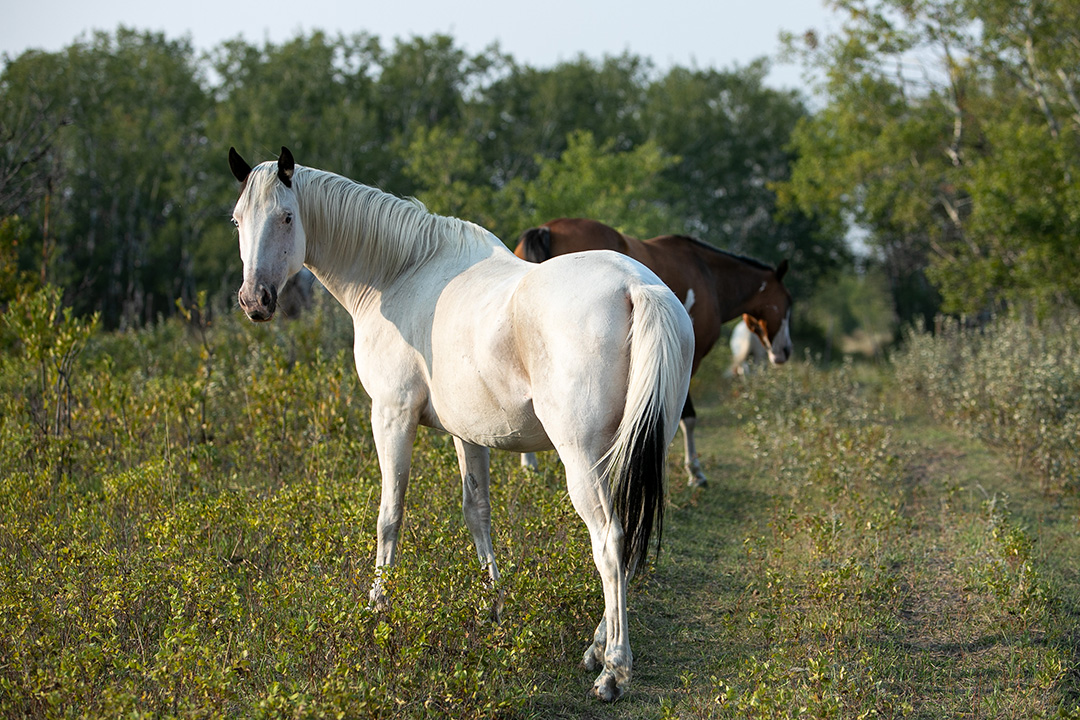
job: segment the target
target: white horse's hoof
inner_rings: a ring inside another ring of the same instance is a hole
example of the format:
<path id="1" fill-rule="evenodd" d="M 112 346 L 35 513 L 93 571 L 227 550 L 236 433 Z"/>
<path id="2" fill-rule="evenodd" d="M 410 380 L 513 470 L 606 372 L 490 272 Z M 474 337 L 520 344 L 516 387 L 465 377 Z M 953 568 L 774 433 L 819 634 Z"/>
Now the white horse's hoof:
<path id="1" fill-rule="evenodd" d="M 708 483 L 707 479 L 703 474 L 695 473 L 690 475 L 687 482 L 688 487 L 702 488 L 707 487 Z"/>
<path id="2" fill-rule="evenodd" d="M 590 692 L 596 698 L 604 702 L 612 702 L 616 701 L 622 697 L 623 691 L 618 685 L 614 674 L 606 669 L 596 680 Z"/>
<path id="3" fill-rule="evenodd" d="M 378 581 L 372 588 L 369 593 L 369 600 L 368 607 L 373 610 L 379 612 L 383 612 L 387 610 L 389 606 L 385 592 L 383 591 L 381 581 Z"/>
<path id="4" fill-rule="evenodd" d="M 603 666 L 603 656 L 604 650 L 603 646 L 596 646 L 594 643 L 585 653 L 582 659 L 582 667 L 588 671 L 594 671 Z"/>

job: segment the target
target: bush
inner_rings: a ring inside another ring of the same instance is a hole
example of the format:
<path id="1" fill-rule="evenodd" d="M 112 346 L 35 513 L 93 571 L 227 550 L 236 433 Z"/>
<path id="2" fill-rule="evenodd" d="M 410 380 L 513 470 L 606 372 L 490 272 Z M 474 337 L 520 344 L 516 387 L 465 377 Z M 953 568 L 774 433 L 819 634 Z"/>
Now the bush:
<path id="1" fill-rule="evenodd" d="M 551 666 L 574 663 L 602 606 L 585 529 L 566 500 L 561 475 L 548 473 L 521 481 L 514 456 L 497 455 L 493 467 L 493 514 L 505 605 L 501 625 L 488 619 L 493 596 L 461 518 L 460 482 L 452 443 L 444 436 L 423 431 L 416 447 L 401 561 L 389 575 L 390 608 L 383 613 L 368 609 L 379 495 L 378 464 L 370 434 L 369 403 L 356 378 L 345 328 L 332 309 L 317 309 L 296 322 L 259 326 L 229 316 L 212 321 L 203 306 L 153 328 L 103 335 L 59 308 L 59 295 L 49 290 L 9 309 L 6 323 L 20 336 L 22 352 L 5 356 L 0 372 L 4 396 L 0 427 L 0 717 L 182 717 L 492 717 L 516 706 L 552 677 Z M 52 421 L 57 402 L 66 407 L 59 437 Z"/>
<path id="2" fill-rule="evenodd" d="M 934 334 L 920 327 L 905 332 L 904 347 L 893 359 L 899 382 L 911 392 L 924 396 L 936 415 L 1001 448 L 1013 456 L 1019 466 L 1028 465 L 1036 471 L 1043 491 L 1075 490 L 1080 484 L 1080 315 L 1073 309 L 1050 319 L 1039 320 L 1021 315 L 1002 317 L 983 327 L 969 327 L 957 320 L 941 319 Z"/>

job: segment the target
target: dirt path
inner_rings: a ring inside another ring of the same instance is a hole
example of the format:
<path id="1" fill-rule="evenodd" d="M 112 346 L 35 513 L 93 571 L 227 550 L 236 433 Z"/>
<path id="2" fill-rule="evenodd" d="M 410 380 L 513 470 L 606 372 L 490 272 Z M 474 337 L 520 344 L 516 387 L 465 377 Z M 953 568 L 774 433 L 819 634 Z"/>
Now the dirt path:
<path id="1" fill-rule="evenodd" d="M 599 707 L 583 698 L 542 698 L 532 709 L 536 717 L 619 718 L 771 716 L 767 703 L 756 714 L 744 715 L 718 700 L 727 686 L 765 681 L 765 697 L 782 709 L 787 685 L 806 691 L 815 652 L 839 667 L 819 695 L 874 708 L 883 716 L 1025 718 L 1053 712 L 1076 698 L 1080 618 L 1075 557 L 1080 550 L 1080 523 L 1076 498 L 1046 497 L 998 451 L 926 417 L 891 411 L 890 432 L 902 466 L 895 486 L 865 491 L 882 497 L 859 500 L 868 507 L 893 507 L 892 530 L 851 534 L 847 542 L 886 543 L 887 547 L 847 547 L 852 556 L 873 559 L 863 575 L 847 587 L 853 599 L 831 598 L 813 585 L 819 571 L 810 567 L 777 581 L 792 586 L 774 597 L 748 571 L 752 544 L 776 556 L 803 550 L 804 539 L 771 536 L 807 532 L 801 517 L 787 522 L 786 512 L 816 517 L 818 508 L 789 509 L 790 499 L 762 463 L 755 461 L 735 402 L 722 403 L 719 391 L 703 403 L 699 445 L 711 486 L 701 491 L 684 487 L 675 450 L 663 553 L 658 565 L 633 585 L 630 600 L 635 676 L 629 695 L 613 707 Z M 836 638 L 825 643 L 815 625 L 818 615 L 847 623 Z M 837 568 L 825 557 L 814 553 L 824 578 Z M 786 669 L 768 668 L 796 656 L 803 658 Z"/>

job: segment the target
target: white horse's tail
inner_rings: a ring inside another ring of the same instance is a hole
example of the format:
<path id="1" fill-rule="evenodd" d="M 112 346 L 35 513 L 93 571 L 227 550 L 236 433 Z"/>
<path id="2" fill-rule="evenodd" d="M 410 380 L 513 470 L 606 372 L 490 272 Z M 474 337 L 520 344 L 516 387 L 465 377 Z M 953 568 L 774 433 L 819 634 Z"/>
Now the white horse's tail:
<path id="1" fill-rule="evenodd" d="M 624 412 L 612 445 L 602 462 L 606 462 L 616 511 L 621 520 L 624 532 L 623 560 L 630 569 L 646 556 L 654 526 L 656 531 L 658 552 L 662 533 L 664 502 L 664 473 L 668 440 L 667 427 L 673 427 L 684 401 L 689 377 L 689 357 L 684 356 L 684 342 L 677 313 L 683 309 L 670 302 L 670 290 L 658 285 L 641 285 L 630 289 L 631 315 L 629 376 Z"/>

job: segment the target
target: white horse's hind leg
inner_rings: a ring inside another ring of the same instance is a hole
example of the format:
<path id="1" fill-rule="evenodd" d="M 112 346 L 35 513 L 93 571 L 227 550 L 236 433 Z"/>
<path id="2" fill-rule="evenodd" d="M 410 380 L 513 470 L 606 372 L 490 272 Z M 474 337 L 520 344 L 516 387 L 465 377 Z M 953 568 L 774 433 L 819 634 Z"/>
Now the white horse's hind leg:
<path id="1" fill-rule="evenodd" d="M 377 528 L 377 543 L 375 577 L 370 594 L 370 601 L 377 608 L 383 608 L 386 602 L 381 576 L 381 568 L 393 564 L 396 558 L 398 538 L 404 510 L 404 498 L 408 483 L 413 443 L 418 425 L 409 415 L 396 408 L 387 408 L 373 404 L 371 413 L 373 434 L 381 472 L 381 497 Z"/>
<path id="2" fill-rule="evenodd" d="M 521 453 L 521 467 L 530 470 L 536 470 L 539 466 L 536 453 Z"/>
<path id="3" fill-rule="evenodd" d="M 602 657 L 603 668 L 593 685 L 592 691 L 600 700 L 613 701 L 621 696 L 632 675 L 632 654 L 629 641 L 626 603 L 627 585 L 627 573 L 622 560 L 624 538 L 621 521 L 614 513 L 613 502 L 605 480 L 596 473 L 592 462 L 577 452 L 571 453 L 561 450 L 560 454 L 566 467 L 568 492 L 575 509 L 586 524 L 589 530 L 594 560 L 602 581 L 605 604 L 604 615 L 598 626 L 591 645 L 582 658 L 586 668 L 595 669 Z"/>
<path id="4" fill-rule="evenodd" d="M 466 524 L 473 539 L 479 559 L 488 570 L 492 587 L 497 589 L 499 594 L 491 610 L 492 617 L 497 623 L 501 611 L 502 601 L 502 591 L 498 588 L 499 572 L 496 564 L 491 537 L 490 504 L 490 452 L 488 448 L 465 442 L 455 436 L 454 441 L 458 457 L 462 481 L 462 509 Z"/>

